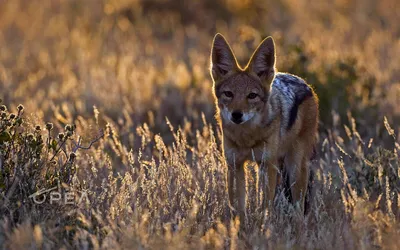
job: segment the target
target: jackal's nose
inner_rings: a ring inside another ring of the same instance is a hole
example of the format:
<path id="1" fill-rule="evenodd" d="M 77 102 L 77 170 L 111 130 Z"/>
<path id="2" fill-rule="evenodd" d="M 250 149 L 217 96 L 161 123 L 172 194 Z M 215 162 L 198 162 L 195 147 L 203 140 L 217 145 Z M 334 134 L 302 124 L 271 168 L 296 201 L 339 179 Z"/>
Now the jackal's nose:
<path id="1" fill-rule="evenodd" d="M 231 115 L 232 116 L 231 119 L 234 123 L 239 124 L 242 122 L 243 113 L 239 111 L 233 111 Z"/>

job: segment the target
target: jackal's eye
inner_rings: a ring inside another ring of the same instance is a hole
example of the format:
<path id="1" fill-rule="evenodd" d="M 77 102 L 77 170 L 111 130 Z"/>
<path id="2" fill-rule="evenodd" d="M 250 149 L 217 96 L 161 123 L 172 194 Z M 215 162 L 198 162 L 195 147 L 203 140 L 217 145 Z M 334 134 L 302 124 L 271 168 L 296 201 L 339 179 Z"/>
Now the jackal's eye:
<path id="1" fill-rule="evenodd" d="M 249 99 L 255 99 L 258 95 L 255 93 L 251 93 L 246 97 Z"/>
<path id="2" fill-rule="evenodd" d="M 226 97 L 231 98 L 234 96 L 232 92 L 230 91 L 224 91 L 223 93 Z"/>

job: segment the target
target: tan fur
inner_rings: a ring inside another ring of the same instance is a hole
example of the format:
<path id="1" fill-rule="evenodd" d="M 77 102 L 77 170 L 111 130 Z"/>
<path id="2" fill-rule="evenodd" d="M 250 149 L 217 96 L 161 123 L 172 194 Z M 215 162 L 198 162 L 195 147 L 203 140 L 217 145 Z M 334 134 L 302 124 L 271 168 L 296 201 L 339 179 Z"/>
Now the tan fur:
<path id="1" fill-rule="evenodd" d="M 274 199 L 277 182 L 277 173 L 283 168 L 279 165 L 279 159 L 283 159 L 288 172 L 293 201 L 298 203 L 302 212 L 304 208 L 304 201 L 308 183 L 309 169 L 308 163 L 313 151 L 316 140 L 318 117 L 318 99 L 313 91 L 310 98 L 306 99 L 299 105 L 296 118 L 291 128 L 287 131 L 283 126 L 283 105 L 281 100 L 285 98 L 282 94 L 272 90 L 271 85 L 275 75 L 275 52 L 272 38 L 266 38 L 256 50 L 245 68 L 240 67 L 228 44 L 221 34 L 217 34 L 214 39 L 211 57 L 211 73 L 214 83 L 214 92 L 217 109 L 217 118 L 223 132 L 223 148 L 228 167 L 227 178 L 229 199 L 232 207 L 235 199 L 239 200 L 237 209 L 243 223 L 245 216 L 246 193 L 244 164 L 248 161 L 256 161 L 266 175 L 262 182 L 265 195 L 263 201 L 263 208 L 270 207 Z M 242 112 L 244 117 L 249 120 L 241 124 L 235 124 L 229 120 L 235 110 Z M 257 97 L 250 100 L 250 93 L 255 93 Z M 236 193 L 233 186 L 236 179 Z M 228 97 L 233 94 L 232 98 Z"/>

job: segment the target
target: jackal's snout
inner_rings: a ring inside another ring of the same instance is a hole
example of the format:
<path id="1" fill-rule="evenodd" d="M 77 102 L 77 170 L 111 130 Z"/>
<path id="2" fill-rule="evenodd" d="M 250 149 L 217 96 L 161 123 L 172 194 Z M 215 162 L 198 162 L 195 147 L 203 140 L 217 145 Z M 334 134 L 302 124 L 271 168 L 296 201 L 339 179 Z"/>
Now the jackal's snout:
<path id="1" fill-rule="evenodd" d="M 235 110 L 237 111 L 233 111 L 231 114 L 231 118 L 232 122 L 237 123 L 235 124 L 239 124 L 243 122 L 243 113 L 241 111 Z"/>

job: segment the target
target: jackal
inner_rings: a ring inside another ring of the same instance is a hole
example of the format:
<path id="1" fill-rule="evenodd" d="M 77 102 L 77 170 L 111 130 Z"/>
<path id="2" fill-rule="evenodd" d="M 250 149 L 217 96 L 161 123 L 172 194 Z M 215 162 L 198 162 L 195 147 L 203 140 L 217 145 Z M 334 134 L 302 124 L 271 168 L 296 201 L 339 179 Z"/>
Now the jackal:
<path id="1" fill-rule="evenodd" d="M 246 186 L 244 164 L 248 161 L 255 161 L 259 165 L 261 176 L 263 193 L 262 208 L 269 208 L 273 204 L 277 182 L 277 173 L 283 169 L 287 173 L 292 200 L 303 212 L 309 177 L 309 161 L 316 143 L 318 123 L 318 99 L 312 88 L 300 77 L 286 73 L 278 73 L 275 67 L 275 45 L 272 37 L 265 38 L 257 48 L 244 68 L 238 65 L 236 58 L 228 43 L 220 33 L 214 37 L 211 53 L 211 74 L 213 81 L 213 91 L 217 108 L 217 117 L 223 133 L 223 148 L 228 167 L 227 175 L 228 191 L 230 205 L 233 206 L 234 200 L 238 199 L 238 207 L 236 207 L 242 221 L 245 217 L 246 191 Z M 236 192 L 234 192 L 234 182 L 236 182 Z"/>

